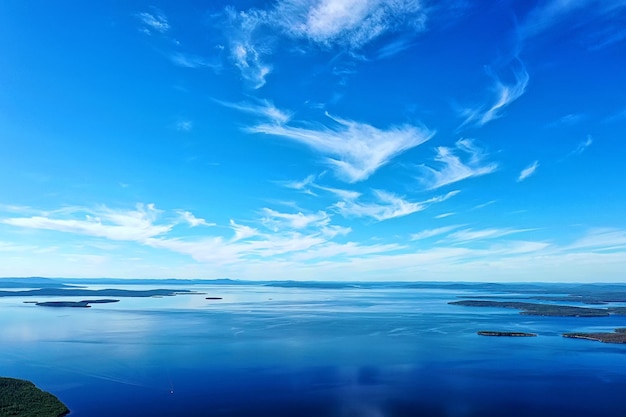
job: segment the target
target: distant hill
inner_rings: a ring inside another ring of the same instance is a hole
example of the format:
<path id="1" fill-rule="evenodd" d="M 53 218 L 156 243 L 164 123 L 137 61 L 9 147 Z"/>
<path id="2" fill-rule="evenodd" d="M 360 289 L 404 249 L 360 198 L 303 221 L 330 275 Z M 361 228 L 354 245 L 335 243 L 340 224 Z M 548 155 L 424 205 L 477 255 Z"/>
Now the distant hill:
<path id="1" fill-rule="evenodd" d="M 10 277 L 8 278 L 0 278 L 0 288 L 31 288 L 35 289 L 40 288 L 70 288 L 75 286 L 64 283 L 60 280 L 56 279 L 39 277 L 34 277 L 16 278 Z"/>
<path id="2" fill-rule="evenodd" d="M 166 278 L 162 279 L 144 278 L 131 278 L 127 279 L 121 278 L 55 278 L 55 280 L 74 285 L 158 285 L 166 285 L 209 284 L 226 284 L 231 285 L 248 284 L 251 282 L 235 280 L 226 278 L 214 279 L 188 279 Z"/>

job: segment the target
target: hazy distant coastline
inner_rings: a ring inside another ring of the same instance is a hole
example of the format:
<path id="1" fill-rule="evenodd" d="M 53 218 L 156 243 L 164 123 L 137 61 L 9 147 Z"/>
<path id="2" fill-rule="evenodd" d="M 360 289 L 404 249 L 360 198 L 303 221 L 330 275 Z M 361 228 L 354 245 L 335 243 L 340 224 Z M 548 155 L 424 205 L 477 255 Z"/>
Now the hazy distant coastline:
<path id="1" fill-rule="evenodd" d="M 24 297 L 47 296 L 62 296 L 83 297 L 87 296 L 130 297 L 144 297 L 167 296 L 173 296 L 179 294 L 190 294 L 197 293 L 192 290 L 180 289 L 161 289 L 139 290 L 117 289 L 112 288 L 95 290 L 87 289 L 65 288 L 37 288 L 35 289 L 8 291 L 0 290 L 0 297 L 8 297 L 17 296 Z"/>
<path id="2" fill-rule="evenodd" d="M 517 309 L 520 315 L 554 317 L 607 317 L 613 315 L 626 315 L 626 306 L 586 307 L 569 304 L 581 304 L 606 305 L 610 303 L 626 303 L 626 284 L 599 284 L 513 283 L 509 284 L 461 282 L 342 282 L 304 281 L 246 281 L 223 278 L 219 279 L 120 279 L 108 278 L 96 279 L 27 277 L 23 278 L 0 278 L 0 297 L 93 297 L 85 300 L 23 301 L 45 307 L 69 307 L 88 308 L 97 303 L 116 303 L 118 299 L 96 297 L 155 297 L 205 294 L 188 288 L 129 289 L 125 288 L 89 289 L 88 285 L 146 286 L 150 285 L 188 287 L 200 285 L 211 286 L 255 286 L 317 290 L 351 290 L 402 289 L 425 290 L 430 289 L 470 291 L 478 292 L 475 298 L 447 302 L 451 306 Z M 626 343 L 626 331 L 618 328 L 615 333 L 595 332 L 565 332 L 562 337 L 593 340 L 608 343 Z M 532 332 L 480 330 L 476 334 L 484 336 L 538 336 Z M 205 297 L 206 300 L 219 300 L 223 297 Z M 554 304 L 552 302 L 564 302 L 568 304 Z M 484 295 L 490 291 L 493 295 Z"/>

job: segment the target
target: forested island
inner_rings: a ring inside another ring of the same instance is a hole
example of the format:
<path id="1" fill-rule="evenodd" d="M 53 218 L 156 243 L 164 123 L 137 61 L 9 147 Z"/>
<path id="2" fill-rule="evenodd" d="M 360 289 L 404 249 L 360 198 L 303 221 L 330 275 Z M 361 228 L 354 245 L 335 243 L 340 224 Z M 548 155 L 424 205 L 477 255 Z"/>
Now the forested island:
<path id="1" fill-rule="evenodd" d="M 508 308 L 521 310 L 520 314 L 524 315 L 545 316 L 580 317 L 595 317 L 610 316 L 611 309 L 593 308 L 581 307 L 546 304 L 510 301 L 467 300 L 449 302 L 448 304 L 475 307 L 491 307 Z"/>
<path id="2" fill-rule="evenodd" d="M 561 335 L 566 338 L 585 339 L 588 340 L 597 341 L 605 343 L 609 343 L 626 344 L 626 328 L 616 328 L 613 333 L 607 332 L 603 332 L 587 333 L 583 332 L 567 333 Z"/>
<path id="3" fill-rule="evenodd" d="M 38 302 L 34 302 L 37 306 L 54 307 L 71 307 L 88 308 L 92 306 L 89 304 L 95 304 L 114 303 L 120 301 L 116 299 L 99 299 L 95 300 L 69 301 L 56 301 Z"/>
<path id="4" fill-rule="evenodd" d="M 537 335 L 538 334 L 532 333 L 521 332 L 499 331 L 478 331 L 477 334 L 483 336 L 509 337 L 536 337 Z"/>
<path id="5" fill-rule="evenodd" d="M 60 417 L 68 414 L 69 410 L 60 400 L 53 395 L 38 388 L 32 383 L 28 381 L 12 378 L 0 377 L 0 417 Z"/>

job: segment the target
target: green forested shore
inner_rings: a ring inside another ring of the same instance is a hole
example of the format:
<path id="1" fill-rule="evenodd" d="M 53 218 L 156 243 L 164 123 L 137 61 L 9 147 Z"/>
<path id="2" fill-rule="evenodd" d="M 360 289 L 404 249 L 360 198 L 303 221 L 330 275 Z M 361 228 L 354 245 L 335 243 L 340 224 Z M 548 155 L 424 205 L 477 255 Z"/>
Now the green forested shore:
<path id="1" fill-rule="evenodd" d="M 12 378 L 0 377 L 0 417 L 56 417 L 63 416 L 69 413 L 69 409 L 58 399 L 53 395 L 38 388 L 32 383 L 28 381 Z"/>

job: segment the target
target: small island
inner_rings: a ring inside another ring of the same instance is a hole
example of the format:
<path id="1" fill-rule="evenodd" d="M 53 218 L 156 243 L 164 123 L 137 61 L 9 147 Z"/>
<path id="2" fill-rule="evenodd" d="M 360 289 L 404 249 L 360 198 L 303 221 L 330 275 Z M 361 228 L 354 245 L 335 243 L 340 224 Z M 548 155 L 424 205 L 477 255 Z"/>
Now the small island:
<path id="1" fill-rule="evenodd" d="M 626 328 L 616 328 L 613 333 L 607 332 L 587 333 L 583 332 L 567 333 L 561 335 L 566 338 L 582 339 L 602 342 L 607 343 L 626 344 Z"/>
<path id="2" fill-rule="evenodd" d="M 538 334 L 532 333 L 520 332 L 498 331 L 478 331 L 477 334 L 483 336 L 509 337 L 536 337 L 537 335 Z"/>
<path id="3" fill-rule="evenodd" d="M 53 395 L 38 388 L 32 383 L 28 381 L 12 378 L 0 377 L 0 417 L 58 417 L 67 415 L 70 411 L 60 400 Z"/>

